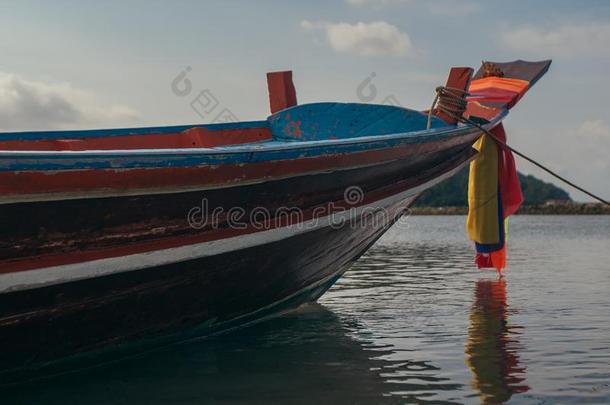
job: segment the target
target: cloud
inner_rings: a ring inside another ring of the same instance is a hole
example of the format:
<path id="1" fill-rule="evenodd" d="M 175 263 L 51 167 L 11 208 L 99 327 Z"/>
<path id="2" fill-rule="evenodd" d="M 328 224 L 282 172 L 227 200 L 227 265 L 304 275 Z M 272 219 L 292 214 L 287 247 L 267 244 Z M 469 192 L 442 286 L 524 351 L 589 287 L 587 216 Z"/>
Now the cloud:
<path id="1" fill-rule="evenodd" d="M 462 17 L 481 11 L 482 7 L 479 3 L 467 1 L 445 0 L 440 0 L 438 1 L 430 1 L 426 3 L 430 12 L 441 16 Z"/>
<path id="2" fill-rule="evenodd" d="M 562 56 L 570 57 L 582 55 L 610 55 L 610 49 L 610 23 L 604 22 L 590 22 L 579 24 L 567 24 L 552 30 L 542 30 L 531 27 L 523 27 L 504 33 L 502 38 L 505 44 L 516 50 L 534 53 L 541 55 Z"/>
<path id="3" fill-rule="evenodd" d="M 324 30 L 328 44 L 337 52 L 362 56 L 385 55 L 402 56 L 412 54 L 414 50 L 408 34 L 402 32 L 395 26 L 383 21 L 377 21 L 368 23 L 360 22 L 353 24 L 346 23 L 314 22 L 305 20 L 301 22 L 301 27 L 307 30 Z"/>
<path id="4" fill-rule="evenodd" d="M 574 140 L 575 145 L 573 150 L 581 151 L 582 156 L 586 156 L 587 165 L 597 170 L 604 175 L 610 171 L 610 162 L 607 157 L 610 156 L 610 126 L 604 121 L 600 119 L 587 120 L 582 123 L 576 132 L 578 136 Z M 605 191 L 610 197 L 610 189 Z"/>
<path id="5" fill-rule="evenodd" d="M 540 161 L 545 165 L 568 179 L 590 191 L 603 197 L 610 198 L 610 182 L 608 182 L 608 173 L 610 173 L 610 125 L 606 120 L 596 118 L 582 121 L 573 125 L 550 124 L 544 130 L 525 127 L 509 135 L 513 146 Z M 518 158 L 517 165 L 519 170 L 536 175 L 546 181 L 550 181 L 568 191 L 573 198 L 578 201 L 592 201 L 590 197 L 575 190 L 525 161 Z M 551 138 L 544 136 L 545 132 L 552 134 Z"/>
<path id="6" fill-rule="evenodd" d="M 0 72 L 0 129 L 5 131 L 16 130 L 51 129 L 64 129 L 91 126 L 127 125 L 138 120 L 138 113 L 129 107 L 120 105 L 99 106 L 94 96 L 86 92 L 76 89 L 68 84 L 56 84 L 27 80 L 17 75 Z"/>
<path id="7" fill-rule="evenodd" d="M 597 119 L 595 120 L 587 120 L 582 123 L 578 130 L 578 134 L 585 137 L 592 138 L 605 139 L 610 141 L 610 127 L 603 120 Z"/>
<path id="8" fill-rule="evenodd" d="M 411 3 L 413 0 L 345 0 L 347 4 L 354 6 L 383 6 L 391 4 L 402 4 Z"/>
<path id="9" fill-rule="evenodd" d="M 473 1 L 465 0 L 429 0 L 416 2 L 415 0 L 344 0 L 348 5 L 357 7 L 380 8 L 388 6 L 413 5 L 420 4 L 426 10 L 433 14 L 443 16 L 463 17 L 481 10 L 481 5 Z"/>
<path id="10" fill-rule="evenodd" d="M 435 85 L 440 85 L 446 80 L 446 76 L 438 74 L 433 73 L 419 72 L 405 72 L 405 78 L 409 81 L 413 82 L 430 84 Z"/>

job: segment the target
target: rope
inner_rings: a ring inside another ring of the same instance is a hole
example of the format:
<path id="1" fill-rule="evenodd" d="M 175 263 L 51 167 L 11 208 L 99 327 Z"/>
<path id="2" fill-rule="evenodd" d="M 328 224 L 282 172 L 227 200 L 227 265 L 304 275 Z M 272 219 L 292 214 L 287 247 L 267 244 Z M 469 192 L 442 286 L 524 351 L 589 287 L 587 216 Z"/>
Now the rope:
<path id="1" fill-rule="evenodd" d="M 433 103 L 428 115 L 428 124 L 427 128 L 430 130 L 432 113 L 436 104 L 438 110 L 461 122 L 472 125 L 491 137 L 496 143 L 538 167 L 553 176 L 574 188 L 610 207 L 610 202 L 600 197 L 568 180 L 540 163 L 517 150 L 498 138 L 492 133 L 476 122 L 462 115 L 466 109 L 467 103 L 464 96 L 469 94 L 463 90 L 440 86 L 436 90 L 436 95 Z"/>
<path id="2" fill-rule="evenodd" d="M 436 104 L 437 109 L 458 120 L 460 119 L 456 117 L 462 117 L 467 107 L 467 102 L 465 98 L 468 94 L 465 90 L 457 88 L 445 86 L 440 86 L 435 89 L 436 94 L 431 107 L 428 113 L 427 129 L 431 129 L 432 117 Z"/>

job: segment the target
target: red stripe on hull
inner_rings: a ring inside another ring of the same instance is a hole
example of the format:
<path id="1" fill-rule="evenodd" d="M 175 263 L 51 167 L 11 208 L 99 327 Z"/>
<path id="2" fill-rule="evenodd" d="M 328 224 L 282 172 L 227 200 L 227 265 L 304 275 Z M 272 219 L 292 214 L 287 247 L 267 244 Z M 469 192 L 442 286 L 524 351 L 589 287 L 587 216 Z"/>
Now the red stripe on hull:
<path id="1" fill-rule="evenodd" d="M 21 196 L 39 196 L 44 201 L 44 193 L 69 193 L 100 192 L 112 195 L 114 191 L 120 193 L 130 190 L 175 190 L 200 188 L 202 189 L 223 186 L 232 186 L 242 182 L 255 182 L 306 174 L 310 172 L 337 170 L 386 162 L 410 156 L 431 152 L 439 152 L 439 142 L 426 142 L 428 143 L 356 153 L 331 155 L 320 157 L 257 163 L 176 168 L 142 169 L 119 169 L 55 171 L 0 172 L 0 199 Z M 457 139 L 453 142 L 447 141 L 442 149 L 449 147 L 453 143 L 462 143 L 465 139 Z"/>
<path id="2" fill-rule="evenodd" d="M 268 128 L 247 128 L 214 130 L 198 127 L 194 127 L 181 132 L 158 134 L 113 136 L 72 139 L 17 140 L 13 141 L 0 141 L 0 150 L 39 151 L 69 151 L 102 150 L 159 149 L 184 148 L 195 148 L 212 147 L 241 144 L 267 140 L 271 140 L 272 136 Z"/>

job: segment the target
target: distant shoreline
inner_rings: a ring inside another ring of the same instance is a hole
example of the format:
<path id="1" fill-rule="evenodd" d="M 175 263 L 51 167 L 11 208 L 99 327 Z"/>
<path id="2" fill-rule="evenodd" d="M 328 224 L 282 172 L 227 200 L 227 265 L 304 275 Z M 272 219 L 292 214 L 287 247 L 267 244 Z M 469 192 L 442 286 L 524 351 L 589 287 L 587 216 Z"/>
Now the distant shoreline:
<path id="1" fill-rule="evenodd" d="M 524 206 L 519 209 L 516 215 L 610 215 L 610 208 L 599 203 L 566 203 L 564 204 L 553 204 L 529 206 Z M 410 207 L 410 215 L 466 215 L 468 212 L 468 207 Z"/>

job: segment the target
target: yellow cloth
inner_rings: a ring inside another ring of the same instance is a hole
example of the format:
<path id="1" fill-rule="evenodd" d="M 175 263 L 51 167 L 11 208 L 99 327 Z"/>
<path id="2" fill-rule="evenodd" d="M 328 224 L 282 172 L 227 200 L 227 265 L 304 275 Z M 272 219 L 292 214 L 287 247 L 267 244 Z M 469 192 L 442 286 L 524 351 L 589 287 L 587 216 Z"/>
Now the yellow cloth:
<path id="1" fill-rule="evenodd" d="M 468 191 L 468 197 L 469 209 L 466 226 L 469 239 L 482 244 L 490 244 L 499 243 L 498 198 L 497 192 L 498 184 L 498 154 L 497 147 L 493 139 L 485 134 L 472 146 L 480 152 L 470 164 L 470 169 Z"/>

